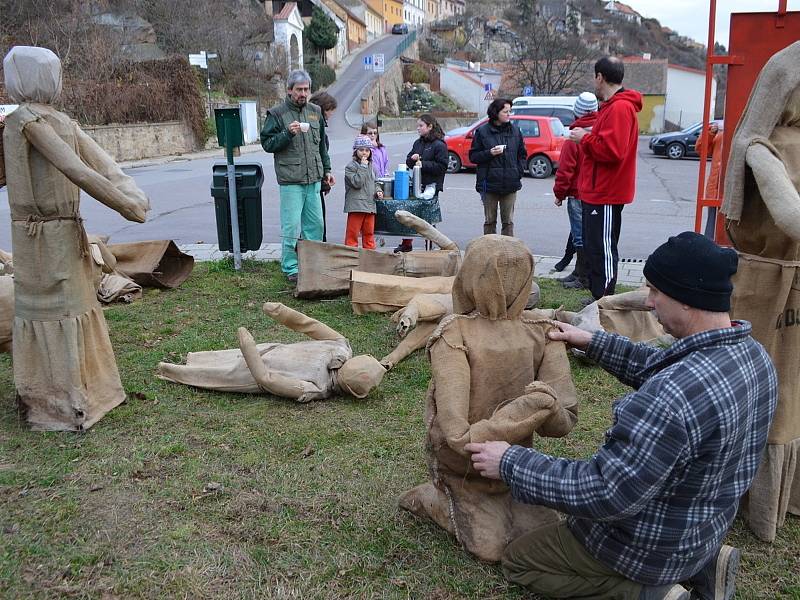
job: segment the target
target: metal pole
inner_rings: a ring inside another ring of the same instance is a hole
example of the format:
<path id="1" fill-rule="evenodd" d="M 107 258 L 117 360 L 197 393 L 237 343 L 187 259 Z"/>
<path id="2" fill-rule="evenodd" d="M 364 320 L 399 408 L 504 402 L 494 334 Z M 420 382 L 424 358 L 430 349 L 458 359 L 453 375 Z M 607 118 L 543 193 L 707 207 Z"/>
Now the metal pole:
<path id="1" fill-rule="evenodd" d="M 237 272 L 241 269 L 241 256 L 240 237 L 238 217 L 238 207 L 236 186 L 235 167 L 233 157 L 233 147 L 230 142 L 231 138 L 232 124 L 232 119 L 224 119 L 226 150 L 229 199 L 232 241 L 232 249 L 234 257 L 234 267 Z"/>
<path id="2" fill-rule="evenodd" d="M 207 90 L 208 104 L 209 118 L 213 117 L 212 103 L 211 98 L 211 88 L 210 73 L 207 65 L 206 69 L 207 73 Z"/>
<path id="3" fill-rule="evenodd" d="M 706 69 L 704 90 L 703 119 L 701 129 L 701 135 L 706 135 L 706 130 L 710 117 L 710 99 L 713 75 L 713 64 L 711 60 L 714 55 L 715 35 L 716 0 L 711 0 L 709 8 L 709 20 L 707 44 Z M 697 190 L 697 200 L 695 214 L 695 232 L 699 233 L 701 228 L 703 208 L 707 206 L 705 195 L 706 171 L 706 161 L 710 144 L 705 143 L 700 154 L 699 172 Z M 707 215 L 707 222 L 716 221 L 716 211 L 709 208 Z M 705 231 L 706 236 L 714 240 L 714 227 L 709 228 L 707 223 Z"/>

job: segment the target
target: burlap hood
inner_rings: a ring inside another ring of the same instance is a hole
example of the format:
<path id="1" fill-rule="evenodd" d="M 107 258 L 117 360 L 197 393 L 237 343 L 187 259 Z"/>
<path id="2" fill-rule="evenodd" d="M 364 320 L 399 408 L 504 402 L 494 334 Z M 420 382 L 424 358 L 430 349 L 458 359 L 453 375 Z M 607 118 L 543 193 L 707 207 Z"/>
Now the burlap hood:
<path id="1" fill-rule="evenodd" d="M 524 309 L 531 291 L 534 269 L 534 260 L 532 254 L 521 240 L 507 236 L 495 235 L 485 235 L 472 241 L 467 247 L 462 265 L 456 276 L 452 290 L 454 314 L 468 314 L 476 310 L 483 317 L 493 320 L 518 318 Z"/>
<path id="2" fill-rule="evenodd" d="M 5 86 L 9 96 L 15 103 L 35 102 L 33 103 L 52 104 L 57 100 L 62 90 L 62 80 L 61 63 L 59 59 L 50 49 L 26 46 L 15 46 L 8 53 L 3 60 Z"/>
<path id="3" fill-rule="evenodd" d="M 771 57 L 761 71 L 751 93 L 750 97 L 734 134 L 725 177 L 724 198 L 721 210 L 729 220 L 738 221 L 741 217 L 744 200 L 746 172 L 746 154 L 749 147 L 754 144 L 764 144 L 775 156 L 779 155 L 768 140 L 777 124 L 788 125 L 800 115 L 800 106 L 790 106 L 790 101 L 795 103 L 800 97 L 792 93 L 800 84 L 800 42 L 795 42 Z"/>
<path id="4" fill-rule="evenodd" d="M 387 370 L 373 357 L 368 355 L 360 355 L 347 360 L 337 372 L 337 382 L 341 389 L 359 399 L 365 398 L 371 390 L 378 386 Z"/>

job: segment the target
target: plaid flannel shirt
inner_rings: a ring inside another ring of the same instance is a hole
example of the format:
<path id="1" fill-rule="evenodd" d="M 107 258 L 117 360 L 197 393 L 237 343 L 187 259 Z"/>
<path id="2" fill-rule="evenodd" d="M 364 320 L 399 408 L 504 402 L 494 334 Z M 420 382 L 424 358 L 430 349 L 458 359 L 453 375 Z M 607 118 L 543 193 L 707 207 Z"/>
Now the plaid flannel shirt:
<path id="1" fill-rule="evenodd" d="M 608 371 L 636 390 L 613 402 L 613 422 L 599 451 L 588 460 L 571 460 L 549 456 L 517 445 L 506 451 L 500 464 L 501 475 L 518 501 L 548 506 L 567 513 L 569 528 L 591 555 L 627 578 L 650 586 L 683 581 L 703 567 L 714 555 L 734 519 L 740 498 L 750 485 L 760 461 L 777 401 L 777 375 L 765 348 L 750 337 L 751 325 L 741 320 L 729 328 L 706 331 L 681 339 L 665 350 L 634 343 L 624 337 L 603 332 L 595 333 L 586 353 Z"/>

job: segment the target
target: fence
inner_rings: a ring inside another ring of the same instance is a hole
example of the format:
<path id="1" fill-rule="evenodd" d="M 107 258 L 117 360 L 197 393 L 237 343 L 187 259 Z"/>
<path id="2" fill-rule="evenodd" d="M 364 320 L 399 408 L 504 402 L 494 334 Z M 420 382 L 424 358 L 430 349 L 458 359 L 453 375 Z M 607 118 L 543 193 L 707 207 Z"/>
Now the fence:
<path id="1" fill-rule="evenodd" d="M 395 49 L 394 57 L 397 57 L 401 55 L 416 41 L 417 37 L 417 30 L 412 30 Z"/>

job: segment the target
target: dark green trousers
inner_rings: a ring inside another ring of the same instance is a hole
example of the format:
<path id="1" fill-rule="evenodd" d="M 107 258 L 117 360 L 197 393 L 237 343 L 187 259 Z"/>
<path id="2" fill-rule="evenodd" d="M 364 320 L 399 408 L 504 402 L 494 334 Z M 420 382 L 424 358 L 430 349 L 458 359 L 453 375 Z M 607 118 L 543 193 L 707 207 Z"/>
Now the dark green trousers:
<path id="1" fill-rule="evenodd" d="M 502 561 L 502 568 L 508 579 L 540 595 L 551 598 L 579 598 L 633 600 L 639 599 L 642 586 L 625 578 L 591 556 L 569 530 L 565 521 L 548 525 L 517 538 L 506 548 Z"/>

